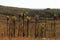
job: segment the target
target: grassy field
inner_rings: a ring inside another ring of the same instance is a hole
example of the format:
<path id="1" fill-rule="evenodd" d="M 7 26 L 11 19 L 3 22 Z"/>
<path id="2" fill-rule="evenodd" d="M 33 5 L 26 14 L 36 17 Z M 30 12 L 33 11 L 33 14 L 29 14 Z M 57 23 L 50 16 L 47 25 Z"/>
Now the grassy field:
<path id="1" fill-rule="evenodd" d="M 15 38 L 8 38 L 8 37 L 6 37 L 7 36 L 7 20 L 0 20 L 0 38 L 1 40 L 44 40 L 44 38 L 40 38 L 40 37 L 38 37 L 36 38 L 34 37 L 35 36 L 35 26 L 36 24 L 35 23 L 32 23 L 31 22 L 29 23 L 29 28 L 28 31 L 30 32 L 28 33 L 30 37 L 19 37 L 17 35 L 18 34 L 18 26 L 19 26 L 19 22 L 16 22 L 16 25 L 15 25 L 16 26 L 16 29 L 15 32 L 17 33 L 15 34 L 16 37 Z M 45 40 L 55 40 L 55 38 L 51 36 L 53 36 L 53 33 L 54 33 L 54 20 L 47 20 L 45 24 L 45 20 L 40 20 L 40 22 L 39 23 L 37 23 L 36 30 L 38 30 L 38 36 L 40 36 L 40 29 L 41 29 L 41 27 L 43 27 L 46 28 L 46 39 Z M 56 34 L 56 40 L 60 40 L 59 36 L 60 37 L 59 35 L 60 35 L 60 32 L 59 31 L 60 31 L 60 20 L 55 21 L 55 29 L 56 29 L 55 34 Z M 27 27 L 26 27 L 27 26 L 26 21 L 24 25 L 24 31 L 26 36 L 27 35 Z M 22 24 L 22 20 L 20 24 L 20 36 L 22 36 L 22 30 L 23 28 L 21 24 Z M 10 24 L 11 27 L 12 27 L 12 24 Z M 51 30 L 53 30 L 51 31 Z M 10 23 L 10 22 L 9 22 Z M 9 25 L 9 24 L 8 24 Z M 45 27 L 46 26 L 46 27 Z M 52 28 L 51 27 L 52 27 Z M 2 36 L 3 35 L 3 36 Z"/>

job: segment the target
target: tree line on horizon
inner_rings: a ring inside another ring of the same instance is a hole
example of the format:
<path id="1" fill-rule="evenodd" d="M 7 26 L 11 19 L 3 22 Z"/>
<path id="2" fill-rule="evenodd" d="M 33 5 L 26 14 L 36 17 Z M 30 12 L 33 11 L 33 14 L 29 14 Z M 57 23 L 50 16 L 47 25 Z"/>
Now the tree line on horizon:
<path id="1" fill-rule="evenodd" d="M 56 17 L 60 18 L 60 9 L 52 9 L 48 8 L 44 9 L 33 9 L 23 8 L 11 7 L 4 6 L 0 6 L 0 15 L 2 13 L 4 15 L 15 15 L 16 17 L 16 14 L 19 15 L 22 13 L 32 17 L 35 17 L 37 15 L 40 17 L 47 18 L 45 17 L 50 18 L 54 17 L 54 13 L 55 14 L 59 15 Z M 28 14 L 25 13 L 28 12 Z"/>

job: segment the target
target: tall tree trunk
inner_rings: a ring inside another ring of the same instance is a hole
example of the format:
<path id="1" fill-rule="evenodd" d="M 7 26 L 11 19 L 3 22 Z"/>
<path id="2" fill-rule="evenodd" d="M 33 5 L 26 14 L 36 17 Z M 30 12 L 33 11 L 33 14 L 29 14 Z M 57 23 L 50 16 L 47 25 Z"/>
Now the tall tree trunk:
<path id="1" fill-rule="evenodd" d="M 37 19 L 35 19 L 35 39 L 38 35 L 38 30 L 37 27 L 38 29 L 37 24 Z"/>
<path id="2" fill-rule="evenodd" d="M 9 24 L 8 26 L 9 22 L 8 24 L 9 18 L 7 18 L 7 37 L 8 35 L 8 30 Z"/>
<path id="3" fill-rule="evenodd" d="M 14 26 L 13 31 L 14 29 L 13 34 L 15 38 L 15 29 L 16 31 L 15 25 L 15 21 L 13 21 L 13 28 Z"/>
<path id="4" fill-rule="evenodd" d="M 54 17 L 54 36 L 53 34 L 54 38 L 56 35 L 55 34 L 56 30 L 55 26 L 56 28 L 56 22 L 55 24 L 56 20 L 56 17 Z"/>
<path id="5" fill-rule="evenodd" d="M 22 17 L 23 21 L 23 38 L 25 36 L 24 29 L 24 13 Z"/>
<path id="6" fill-rule="evenodd" d="M 20 14 L 19 16 L 19 23 L 18 32 L 18 36 L 20 36 Z"/>
<path id="7" fill-rule="evenodd" d="M 27 18 L 27 38 L 29 34 L 29 20 Z"/>

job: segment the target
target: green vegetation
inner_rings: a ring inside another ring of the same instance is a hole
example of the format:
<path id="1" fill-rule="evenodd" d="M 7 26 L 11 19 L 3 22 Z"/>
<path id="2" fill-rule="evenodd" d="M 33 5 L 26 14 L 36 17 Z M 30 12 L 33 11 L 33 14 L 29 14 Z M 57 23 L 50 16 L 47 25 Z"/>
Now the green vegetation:
<path id="1" fill-rule="evenodd" d="M 47 9 L 29 9 L 29 8 L 17 8 L 17 7 L 7 7 L 7 6 L 0 6 L 0 14 L 4 14 L 4 15 L 15 15 L 15 16 L 18 16 L 20 14 L 24 13 L 24 14 L 26 13 L 26 15 L 31 16 L 31 17 L 35 17 L 36 15 L 39 15 L 39 17 L 43 17 L 44 19 L 46 17 L 50 18 L 53 17 L 54 13 L 57 13 L 59 18 L 60 17 L 60 9 L 50 9 L 50 8 L 47 8 Z M 28 13 L 28 14 L 27 14 Z"/>

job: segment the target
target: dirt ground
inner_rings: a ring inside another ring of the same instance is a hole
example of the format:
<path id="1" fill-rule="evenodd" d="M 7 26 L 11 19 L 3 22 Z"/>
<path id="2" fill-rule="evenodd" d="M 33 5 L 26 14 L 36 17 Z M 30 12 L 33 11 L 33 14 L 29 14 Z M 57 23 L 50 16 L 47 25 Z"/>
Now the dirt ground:
<path id="1" fill-rule="evenodd" d="M 60 38 L 55 38 L 57 39 L 53 38 L 36 38 L 24 37 L 18 37 L 12 38 L 4 37 L 0 37 L 0 40 L 60 40 Z"/>

